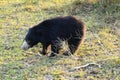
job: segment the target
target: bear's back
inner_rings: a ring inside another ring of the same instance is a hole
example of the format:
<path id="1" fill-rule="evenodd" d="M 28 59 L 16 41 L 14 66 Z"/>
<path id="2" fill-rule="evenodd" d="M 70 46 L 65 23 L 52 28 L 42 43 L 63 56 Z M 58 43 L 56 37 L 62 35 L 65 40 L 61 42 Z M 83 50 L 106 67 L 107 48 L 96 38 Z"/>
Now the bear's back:
<path id="1" fill-rule="evenodd" d="M 77 20 L 75 17 L 71 16 L 68 16 L 64 17 L 58 17 L 51 19 L 46 20 L 39 24 L 44 27 L 49 27 L 49 29 L 52 28 L 67 29 L 72 29 L 73 30 L 75 28 L 82 28 L 84 24 L 83 23 L 81 20 Z"/>
<path id="2" fill-rule="evenodd" d="M 59 17 L 51 19 L 46 20 L 39 24 L 43 27 L 48 27 L 44 29 L 48 29 L 50 36 L 50 37 L 54 38 L 58 37 L 63 38 L 69 38 L 72 34 L 72 36 L 76 35 L 76 33 L 77 31 L 82 32 L 83 32 L 84 25 L 82 21 L 80 20 L 78 20 L 72 16 L 69 16 L 65 17 Z M 80 34 L 82 34 L 81 32 Z"/>

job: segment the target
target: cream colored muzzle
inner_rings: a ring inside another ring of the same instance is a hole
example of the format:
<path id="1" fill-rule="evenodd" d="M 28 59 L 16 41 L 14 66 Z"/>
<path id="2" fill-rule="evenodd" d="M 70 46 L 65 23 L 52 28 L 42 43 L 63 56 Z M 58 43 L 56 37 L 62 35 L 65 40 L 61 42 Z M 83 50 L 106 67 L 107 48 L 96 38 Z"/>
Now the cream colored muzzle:
<path id="1" fill-rule="evenodd" d="M 26 50 L 30 48 L 30 45 L 26 42 L 28 41 L 24 41 L 21 47 L 23 50 Z"/>

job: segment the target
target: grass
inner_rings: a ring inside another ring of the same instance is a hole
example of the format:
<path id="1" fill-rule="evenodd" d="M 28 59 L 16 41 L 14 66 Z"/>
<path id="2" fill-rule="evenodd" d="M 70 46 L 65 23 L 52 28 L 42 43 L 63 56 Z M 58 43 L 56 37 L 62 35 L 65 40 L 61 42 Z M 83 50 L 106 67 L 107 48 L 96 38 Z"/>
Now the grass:
<path id="1" fill-rule="evenodd" d="M 45 80 L 49 79 L 54 80 L 105 80 L 119 80 L 120 78 L 120 55 L 119 57 L 120 49 L 120 14 L 119 1 L 115 0 L 115 2 L 111 2 L 114 4 L 105 4 L 103 0 L 101 0 L 99 3 L 98 0 L 90 0 L 86 1 L 82 0 L 36 0 L 17 0 L 13 1 L 5 0 L 4 1 L 0 1 L 0 80 L 12 80 L 10 79 L 17 80 Z M 86 38 L 84 43 L 75 55 L 73 56 L 66 57 L 62 55 L 61 54 L 54 58 L 50 58 L 46 56 L 42 56 L 37 53 L 41 49 L 41 45 L 38 45 L 38 47 L 35 47 L 27 51 L 24 51 L 20 49 L 20 47 L 26 34 L 28 28 L 33 26 L 37 24 L 46 19 L 51 18 L 58 16 L 65 16 L 67 15 L 73 15 L 77 17 L 78 18 L 80 18 L 86 23 L 87 27 L 87 31 Z M 69 71 L 69 69 L 89 63 L 91 63 L 94 62 L 102 66 L 101 67 L 100 69 L 99 67 L 92 65 L 94 66 L 89 66 L 73 71 Z M 108 3 L 110 2 L 105 2 Z"/>

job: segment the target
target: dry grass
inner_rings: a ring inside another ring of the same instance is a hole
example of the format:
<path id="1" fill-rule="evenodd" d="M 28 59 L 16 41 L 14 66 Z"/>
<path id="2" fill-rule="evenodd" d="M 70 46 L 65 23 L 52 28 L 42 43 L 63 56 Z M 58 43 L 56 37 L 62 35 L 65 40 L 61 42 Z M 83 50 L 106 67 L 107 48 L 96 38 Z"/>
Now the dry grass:
<path id="1" fill-rule="evenodd" d="M 0 79 L 3 80 L 12 80 L 10 79 L 17 80 L 48 80 L 46 79 L 56 80 L 60 79 L 61 80 L 120 80 L 120 55 L 119 57 L 120 49 L 120 15 L 119 0 L 115 0 L 111 4 L 107 4 L 105 3 L 109 3 L 113 0 L 111 0 L 107 2 L 109 0 L 100 0 L 100 2 L 97 1 L 99 0 L 86 0 L 88 1 L 82 0 L 33 0 L 19 0 L 11 1 L 7 0 L 4 0 L 0 1 Z M 20 48 L 21 45 L 28 28 L 33 26 L 33 25 L 37 24 L 43 20 L 54 17 L 59 16 L 64 16 L 66 15 L 73 15 L 77 17 L 78 18 L 80 18 L 86 23 L 87 27 L 87 31 L 86 38 L 84 43 L 76 54 L 72 56 L 66 57 L 62 55 L 61 54 L 54 58 L 50 58 L 46 56 L 42 56 L 37 53 L 41 49 L 41 45 L 39 43 L 38 47 L 35 47 L 27 51 L 22 51 Z M 100 68 L 94 65 L 88 66 L 84 68 L 80 68 L 79 70 L 72 71 L 68 71 L 71 69 L 75 67 L 87 64 L 90 63 L 96 63 L 102 66 Z"/>

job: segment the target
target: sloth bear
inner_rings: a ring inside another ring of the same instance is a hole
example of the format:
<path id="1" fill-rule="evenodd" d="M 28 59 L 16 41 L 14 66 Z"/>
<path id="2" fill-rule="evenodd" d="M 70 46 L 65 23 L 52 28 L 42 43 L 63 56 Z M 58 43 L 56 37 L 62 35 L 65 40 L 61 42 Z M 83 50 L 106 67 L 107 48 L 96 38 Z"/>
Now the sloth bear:
<path id="1" fill-rule="evenodd" d="M 43 46 L 43 49 L 41 54 L 46 55 L 48 46 L 51 45 L 51 53 L 50 55 L 51 57 L 54 56 L 59 53 L 59 51 L 61 48 L 61 43 L 62 41 L 66 41 L 68 43 L 69 51 L 64 52 L 64 55 L 68 55 L 69 52 L 72 54 L 74 54 L 75 53 L 82 42 L 84 38 L 86 30 L 85 24 L 80 20 L 77 20 L 75 17 L 71 16 L 68 16 L 64 17 L 58 17 L 51 19 L 46 20 L 37 25 L 36 25 L 28 30 L 28 32 L 24 40 L 24 42 L 22 46 L 20 47 L 24 50 L 26 50 L 32 47 L 38 43 L 40 42 Z"/>

